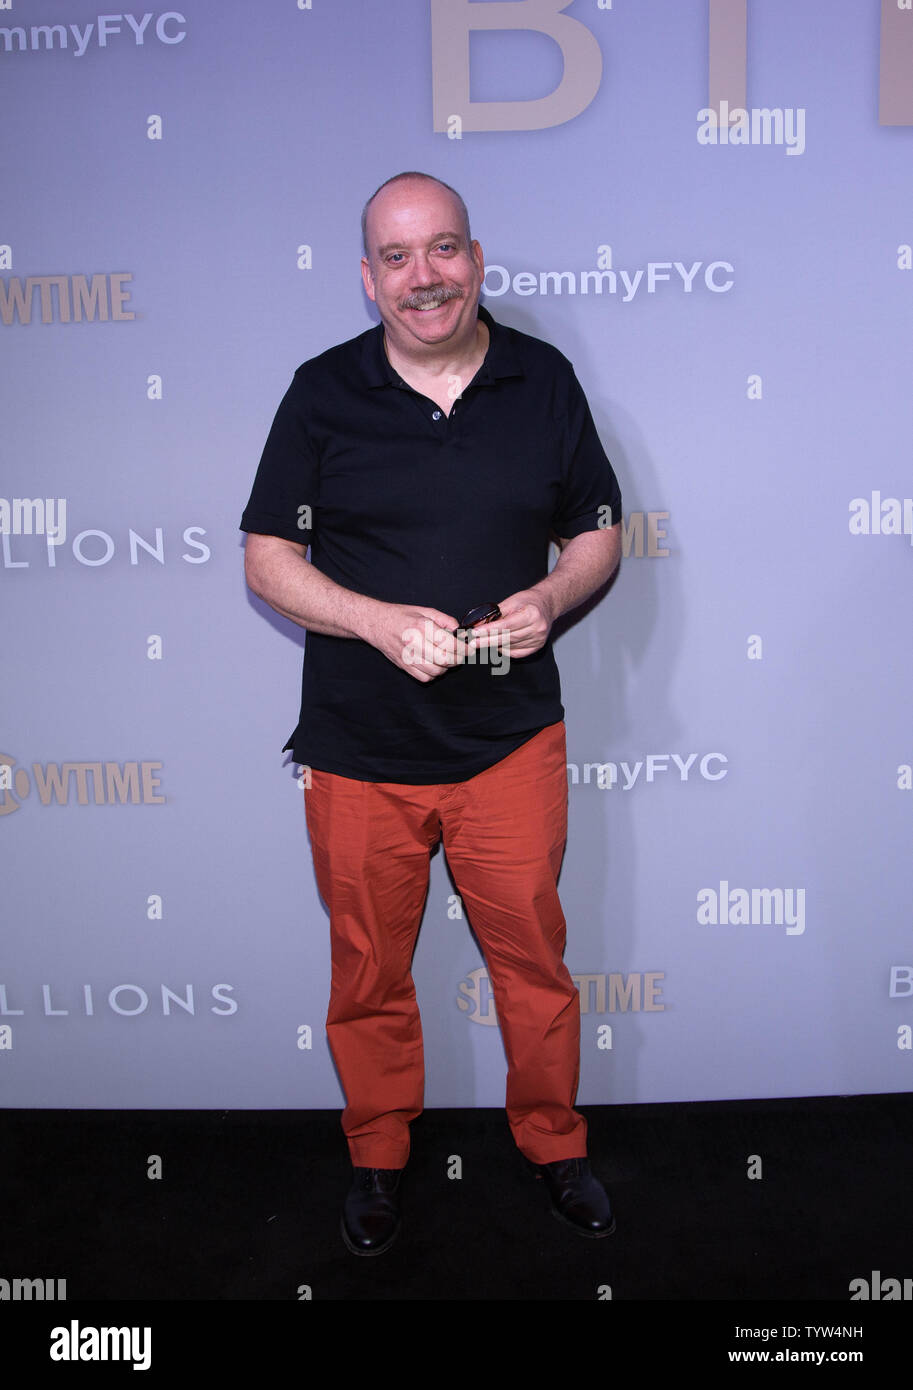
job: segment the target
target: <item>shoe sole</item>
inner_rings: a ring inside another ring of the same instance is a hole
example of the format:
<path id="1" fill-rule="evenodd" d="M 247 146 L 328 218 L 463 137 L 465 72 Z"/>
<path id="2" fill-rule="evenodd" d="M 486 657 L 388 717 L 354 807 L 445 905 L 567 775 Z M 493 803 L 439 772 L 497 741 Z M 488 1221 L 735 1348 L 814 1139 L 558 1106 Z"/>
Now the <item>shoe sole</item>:
<path id="1" fill-rule="evenodd" d="M 369 1257 L 381 1255 L 390 1249 L 400 1233 L 401 1223 L 397 1225 L 390 1237 L 382 1245 L 369 1249 L 362 1248 L 353 1244 L 348 1235 L 343 1217 L 340 1223 L 340 1228 L 343 1241 L 347 1249 L 353 1254 L 360 1257 Z"/>

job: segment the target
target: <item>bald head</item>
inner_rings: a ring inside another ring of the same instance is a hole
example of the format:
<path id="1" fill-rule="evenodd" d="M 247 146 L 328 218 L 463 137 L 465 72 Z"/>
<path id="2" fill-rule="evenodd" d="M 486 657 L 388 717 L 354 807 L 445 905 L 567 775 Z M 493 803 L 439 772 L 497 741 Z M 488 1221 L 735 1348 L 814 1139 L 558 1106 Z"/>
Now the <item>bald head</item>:
<path id="1" fill-rule="evenodd" d="M 406 171 L 393 176 L 378 187 L 365 204 L 361 219 L 361 225 L 363 245 L 366 255 L 370 256 L 370 249 L 368 245 L 368 219 L 369 211 L 376 198 L 391 186 L 403 183 L 424 181 L 438 186 L 452 196 L 457 206 L 468 246 L 471 239 L 468 211 L 462 197 L 449 185 L 433 176 L 417 171 Z"/>

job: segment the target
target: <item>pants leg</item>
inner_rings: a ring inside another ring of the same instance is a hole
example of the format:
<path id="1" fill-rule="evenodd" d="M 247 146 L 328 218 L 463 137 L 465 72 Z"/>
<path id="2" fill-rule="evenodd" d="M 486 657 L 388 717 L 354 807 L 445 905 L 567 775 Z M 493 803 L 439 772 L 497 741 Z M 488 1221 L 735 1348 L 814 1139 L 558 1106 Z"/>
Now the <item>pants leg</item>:
<path id="1" fill-rule="evenodd" d="M 534 1163 L 586 1156 L 586 1121 L 573 1108 L 579 1076 L 580 1023 L 579 996 L 563 960 L 567 928 L 556 889 L 567 833 L 567 787 L 565 729 L 562 722 L 546 729 L 490 769 L 465 782 L 442 787 L 441 812 L 445 853 L 485 955 L 508 1062 L 506 1109 L 517 1147 Z"/>
<path id="2" fill-rule="evenodd" d="M 441 830 L 434 807 L 436 788 L 362 782 L 315 770 L 304 797 L 318 888 L 330 912 L 332 982 L 326 1032 L 347 1100 L 342 1120 L 353 1166 L 403 1168 L 409 1155 L 409 1123 L 423 1109 L 424 1065 L 421 1024 L 411 972 L 411 962 L 428 886 L 430 851 Z"/>

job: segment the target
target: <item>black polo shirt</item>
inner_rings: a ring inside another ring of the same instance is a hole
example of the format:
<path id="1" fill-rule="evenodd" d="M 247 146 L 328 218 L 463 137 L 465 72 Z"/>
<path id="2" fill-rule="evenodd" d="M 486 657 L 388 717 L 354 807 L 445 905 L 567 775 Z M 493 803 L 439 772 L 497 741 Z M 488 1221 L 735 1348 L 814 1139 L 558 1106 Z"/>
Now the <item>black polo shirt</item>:
<path id="1" fill-rule="evenodd" d="M 275 416 L 240 529 L 311 545 L 311 563 L 344 588 L 384 601 L 433 607 L 459 619 L 469 608 L 528 589 L 547 574 L 550 531 L 565 539 L 621 520 L 621 493 L 571 365 L 555 347 L 497 323 L 480 307 L 490 344 L 478 373 L 447 414 L 400 379 L 385 355 L 382 324 L 300 366 Z M 511 660 L 507 672 L 481 659 L 449 669 L 430 683 L 419 682 L 362 640 L 307 633 L 299 724 L 286 745 L 299 763 L 360 780 L 424 784 L 462 781 L 495 764 L 545 727 L 563 719 L 558 672 L 550 641 L 536 654 Z"/>

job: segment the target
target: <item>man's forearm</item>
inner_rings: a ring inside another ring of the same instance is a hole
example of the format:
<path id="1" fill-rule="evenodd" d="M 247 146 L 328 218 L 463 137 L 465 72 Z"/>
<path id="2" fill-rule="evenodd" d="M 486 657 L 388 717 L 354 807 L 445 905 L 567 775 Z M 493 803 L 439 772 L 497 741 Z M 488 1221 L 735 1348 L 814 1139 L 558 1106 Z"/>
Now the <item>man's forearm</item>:
<path id="1" fill-rule="evenodd" d="M 337 584 L 319 571 L 305 558 L 306 547 L 282 542 L 272 537 L 249 535 L 246 542 L 245 569 L 249 588 L 279 613 L 308 630 L 325 635 L 368 640 L 367 633 L 381 605 L 379 601 L 356 593 Z"/>
<path id="2" fill-rule="evenodd" d="M 549 575 L 532 587 L 532 591 L 541 593 L 547 598 L 552 610 L 552 621 L 578 606 L 604 585 L 618 566 L 621 555 L 621 524 L 617 523 L 611 528 L 589 531 L 563 542 L 557 562 Z"/>

